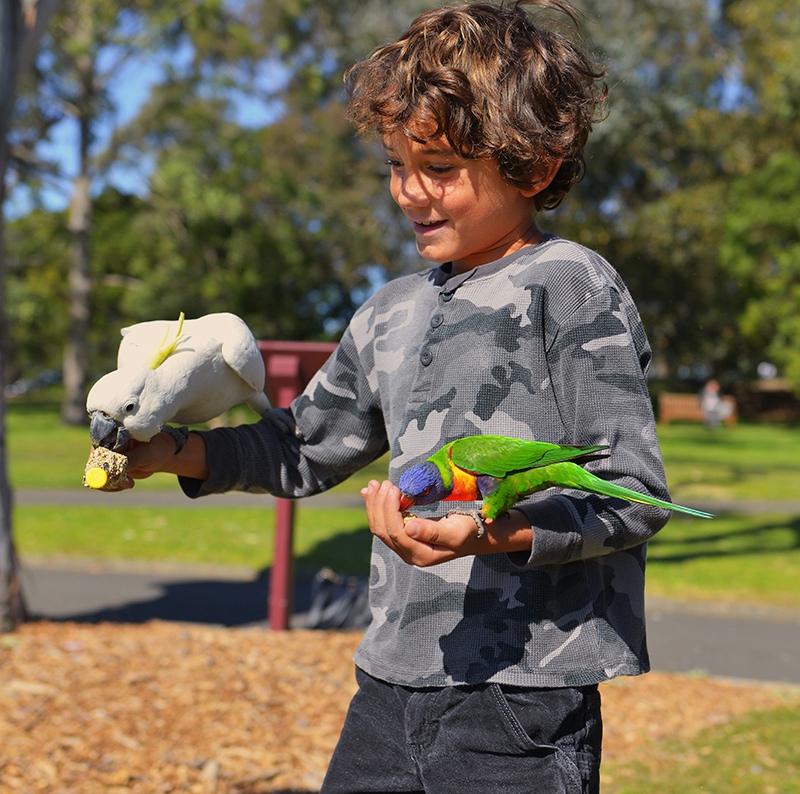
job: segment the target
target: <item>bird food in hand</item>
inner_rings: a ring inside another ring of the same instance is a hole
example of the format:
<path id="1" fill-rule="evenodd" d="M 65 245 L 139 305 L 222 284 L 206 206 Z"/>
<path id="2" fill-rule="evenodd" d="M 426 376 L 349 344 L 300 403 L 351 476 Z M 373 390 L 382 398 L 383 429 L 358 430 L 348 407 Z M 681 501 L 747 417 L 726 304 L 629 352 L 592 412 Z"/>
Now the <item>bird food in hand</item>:
<path id="1" fill-rule="evenodd" d="M 83 480 L 84 486 L 92 489 L 109 491 L 114 490 L 125 480 L 127 473 L 127 456 L 102 447 L 97 447 L 92 449 L 86 464 Z"/>

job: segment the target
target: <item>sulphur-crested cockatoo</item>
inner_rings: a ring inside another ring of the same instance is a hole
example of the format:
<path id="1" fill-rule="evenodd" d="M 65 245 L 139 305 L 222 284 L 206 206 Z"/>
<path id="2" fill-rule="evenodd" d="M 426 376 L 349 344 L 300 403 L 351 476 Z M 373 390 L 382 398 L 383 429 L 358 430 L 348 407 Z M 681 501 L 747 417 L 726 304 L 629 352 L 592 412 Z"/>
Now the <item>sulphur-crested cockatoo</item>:
<path id="1" fill-rule="evenodd" d="M 239 403 L 246 403 L 262 416 L 271 407 L 265 392 L 265 369 L 262 357 L 252 333 L 242 319 L 230 313 L 217 313 L 186 321 L 182 312 L 178 321 L 150 321 L 123 328 L 116 370 L 105 375 L 92 387 L 87 398 L 87 410 L 90 416 L 90 435 L 93 445 L 116 449 L 122 446 L 131 438 L 147 442 L 168 423 L 190 424 L 208 421 Z"/>

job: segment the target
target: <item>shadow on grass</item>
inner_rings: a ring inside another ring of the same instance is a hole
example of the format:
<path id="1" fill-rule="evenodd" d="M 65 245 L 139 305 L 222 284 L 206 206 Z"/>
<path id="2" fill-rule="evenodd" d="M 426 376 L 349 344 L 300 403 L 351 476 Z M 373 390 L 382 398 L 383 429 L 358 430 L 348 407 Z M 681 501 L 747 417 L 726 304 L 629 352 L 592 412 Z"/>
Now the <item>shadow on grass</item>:
<path id="1" fill-rule="evenodd" d="M 297 570 L 306 570 L 314 572 L 326 566 L 343 575 L 368 577 L 370 568 L 370 554 L 373 537 L 367 525 L 354 529 L 341 532 L 322 541 L 303 554 L 296 557 Z"/>
<path id="2" fill-rule="evenodd" d="M 191 569 L 167 571 L 154 565 L 152 571 L 140 567 L 137 571 L 119 570 L 99 565 L 63 568 L 29 565 L 23 571 L 23 590 L 32 619 L 94 623 L 106 622 L 127 623 L 143 623 L 153 620 L 210 624 L 231 627 L 266 624 L 270 586 L 270 569 L 259 571 L 249 578 L 193 575 Z M 295 559 L 294 613 L 306 613 L 311 606 L 313 575 L 321 568 L 327 566 L 343 575 L 368 577 L 371 535 L 367 527 L 340 533 L 320 543 Z"/>
<path id="3" fill-rule="evenodd" d="M 756 524 L 737 530 L 714 533 L 708 532 L 702 534 L 673 536 L 668 532 L 661 533 L 651 542 L 648 552 L 648 560 L 652 562 L 665 563 L 679 563 L 704 558 L 716 558 L 768 554 L 785 551 L 792 551 L 800 549 L 800 515 L 785 521 L 773 521 Z M 780 544 L 764 539 L 767 534 L 777 530 L 790 530 L 792 537 L 788 542 Z"/>

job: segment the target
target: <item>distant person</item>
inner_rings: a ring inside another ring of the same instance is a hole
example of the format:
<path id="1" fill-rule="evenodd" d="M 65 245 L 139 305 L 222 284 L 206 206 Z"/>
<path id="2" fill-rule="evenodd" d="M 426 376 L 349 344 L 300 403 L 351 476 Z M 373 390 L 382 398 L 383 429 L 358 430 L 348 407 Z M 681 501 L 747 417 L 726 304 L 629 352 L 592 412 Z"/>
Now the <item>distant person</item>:
<path id="1" fill-rule="evenodd" d="M 610 444 L 612 454 L 587 465 L 599 476 L 668 499 L 646 377 L 652 354 L 637 309 L 621 277 L 597 252 L 540 230 L 536 215 L 559 205 L 583 174 L 583 149 L 593 124 L 604 111 L 604 75 L 576 36 L 574 9 L 559 0 L 449 6 L 421 14 L 398 41 L 381 47 L 348 71 L 349 113 L 360 134 L 375 133 L 383 143 L 393 197 L 410 223 L 420 255 L 435 266 L 386 284 L 357 311 L 335 352 L 306 390 L 288 409 L 274 409 L 256 424 L 187 433 L 185 447 L 165 432 L 128 449 L 132 479 L 163 471 L 175 473 L 190 497 L 236 489 L 300 498 L 331 488 L 389 450 L 391 479 L 453 440 L 476 434 L 494 434 L 559 443 Z M 598 682 L 649 670 L 643 613 L 646 543 L 668 520 L 667 510 L 569 491 L 537 493 L 485 528 L 442 503 L 405 522 L 396 485 L 371 481 L 363 490 L 373 541 L 370 599 L 372 621 L 355 656 L 359 684 L 322 789 L 323 794 L 383 792 L 594 794 L 599 791 L 602 726 Z"/>
<path id="2" fill-rule="evenodd" d="M 717 427 L 730 416 L 732 408 L 730 404 L 722 399 L 720 386 L 717 380 L 712 379 L 707 382 L 702 391 L 700 397 L 701 409 L 705 426 L 709 429 L 713 429 Z"/>

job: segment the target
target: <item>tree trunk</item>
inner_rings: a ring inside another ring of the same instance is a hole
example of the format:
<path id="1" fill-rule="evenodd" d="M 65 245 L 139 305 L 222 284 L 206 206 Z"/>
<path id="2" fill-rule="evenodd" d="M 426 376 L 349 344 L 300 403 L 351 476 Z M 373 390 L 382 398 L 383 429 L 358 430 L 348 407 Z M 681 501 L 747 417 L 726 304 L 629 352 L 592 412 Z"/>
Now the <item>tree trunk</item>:
<path id="1" fill-rule="evenodd" d="M 69 280 L 69 330 L 63 358 L 63 374 L 65 391 L 62 409 L 62 420 L 69 425 L 84 425 L 87 420 L 85 402 L 88 373 L 88 336 L 90 321 L 91 277 L 90 260 L 90 241 L 92 202 L 90 193 L 91 183 L 89 148 L 91 139 L 91 119 L 96 101 L 95 68 L 90 46 L 94 34 L 93 3 L 84 2 L 75 6 L 79 18 L 76 23 L 76 44 L 84 46 L 84 53 L 76 58 L 76 69 L 81 92 L 76 102 L 79 135 L 79 172 L 74 182 L 70 205 L 69 228 L 72 234 L 72 250 Z"/>
<path id="2" fill-rule="evenodd" d="M 87 340 L 89 327 L 91 284 L 89 239 L 91 218 L 90 178 L 83 173 L 75 181 L 71 198 L 69 227 L 73 237 L 71 263 L 69 277 L 69 331 L 63 357 L 63 376 L 65 391 L 62 409 L 62 420 L 69 425 L 85 425 L 87 417 L 85 401 L 88 372 Z"/>
<path id="3" fill-rule="evenodd" d="M 0 211 L 0 631 L 8 631 L 23 622 L 25 618 L 25 607 L 20 584 L 21 573 L 13 542 L 11 514 L 12 510 L 12 497 L 7 470 L 5 376 L 7 365 L 8 339 L 6 315 L 6 272 L 4 222 Z M 0 210 L 4 196 L 5 177 L 8 153 L 7 134 L 17 81 L 18 50 L 22 28 L 22 10 L 20 2 L 12 0 L 0 0 Z"/>
<path id="4" fill-rule="evenodd" d="M 57 0 L 0 0 L 0 631 L 7 631 L 21 624 L 26 618 L 26 610 L 21 585 L 21 570 L 13 542 L 12 521 L 12 497 L 7 468 L 5 381 L 8 347 L 6 311 L 6 271 L 4 225 L 2 215 L 2 206 L 5 196 L 5 177 L 8 154 L 7 137 L 19 73 L 25 68 L 32 57 L 39 39 L 57 5 Z"/>
<path id="5" fill-rule="evenodd" d="M 4 234 L 4 221 L 0 210 L 0 632 L 7 632 L 18 626 L 26 620 L 27 614 L 21 586 L 21 570 L 13 541 L 12 522 L 12 494 L 8 478 L 7 463 L 5 382 L 4 371 L 6 366 L 8 349 L 5 310 L 5 295 L 6 273 Z M 4 150 L 0 156 L 0 174 L 4 175 L 6 158 L 5 148 L 6 138 L 4 131 L 0 136 L 0 148 Z M 2 16 L 4 12 L 0 11 L 0 25 L 3 21 Z"/>

